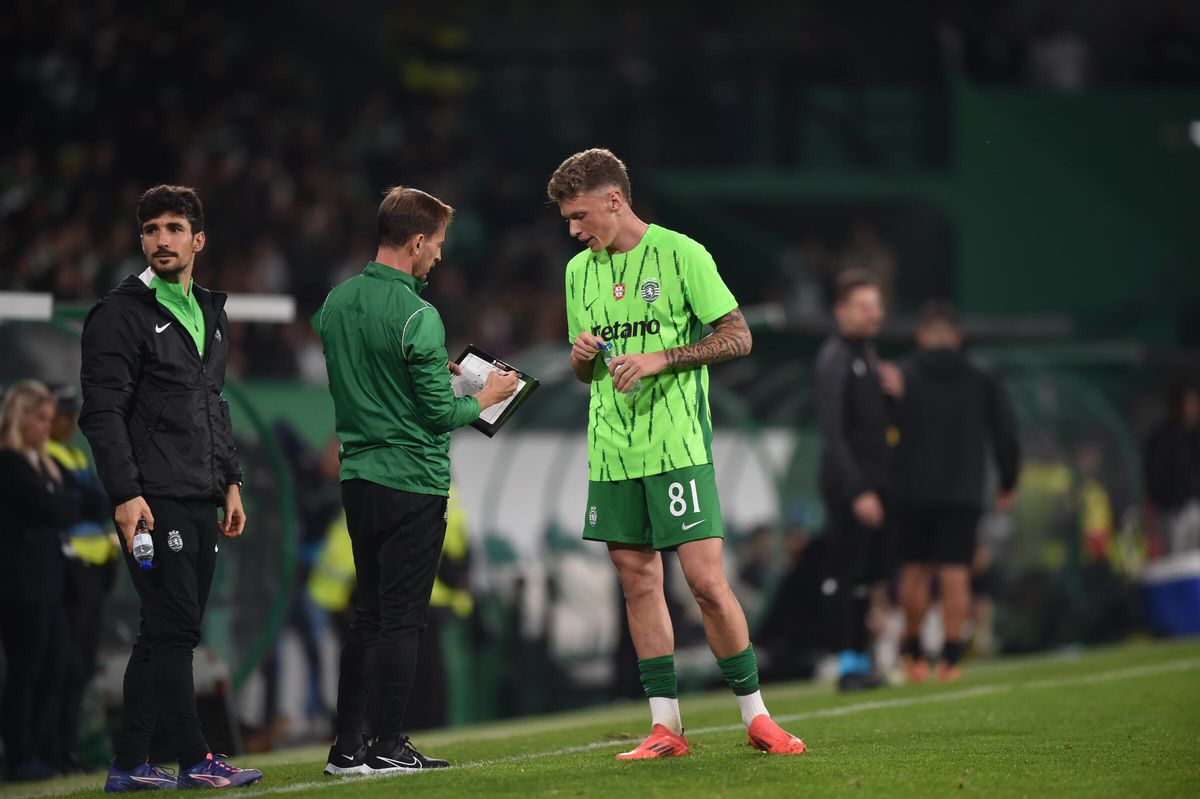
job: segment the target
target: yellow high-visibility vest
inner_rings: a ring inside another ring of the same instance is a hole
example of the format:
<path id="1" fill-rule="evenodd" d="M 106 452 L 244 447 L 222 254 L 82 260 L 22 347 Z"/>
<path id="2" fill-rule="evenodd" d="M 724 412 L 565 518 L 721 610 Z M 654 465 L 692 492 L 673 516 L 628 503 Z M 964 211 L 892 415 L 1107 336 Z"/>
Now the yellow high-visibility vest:
<path id="1" fill-rule="evenodd" d="M 309 576 L 307 588 L 309 595 L 317 605 L 333 613 L 340 613 L 347 609 L 355 584 L 355 572 L 352 545 L 344 512 L 333 521 L 329 528 Z"/>
<path id="2" fill-rule="evenodd" d="M 107 534 L 101 534 L 69 536 L 69 544 L 77 556 L 86 563 L 97 566 L 104 565 L 118 556 L 119 550 L 115 537 L 111 532 Z M 47 444 L 47 452 L 64 471 L 75 475 L 90 471 L 90 465 L 86 455 L 81 448 L 70 447 L 63 443 L 51 440 Z"/>
<path id="3" fill-rule="evenodd" d="M 447 509 L 447 528 L 441 557 L 457 561 L 466 559 L 469 542 L 466 513 L 457 499 L 455 486 L 451 485 Z M 430 607 L 449 607 L 458 617 L 467 618 L 473 611 L 473 599 L 468 591 L 449 587 L 439 576 L 435 580 L 430 601 Z"/>

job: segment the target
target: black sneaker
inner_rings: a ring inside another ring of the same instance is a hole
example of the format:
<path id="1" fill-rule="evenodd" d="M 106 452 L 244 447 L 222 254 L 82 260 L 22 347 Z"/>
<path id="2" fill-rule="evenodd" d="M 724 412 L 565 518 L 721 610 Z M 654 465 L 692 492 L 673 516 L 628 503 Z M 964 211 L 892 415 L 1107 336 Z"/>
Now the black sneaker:
<path id="1" fill-rule="evenodd" d="M 397 741 L 380 741 L 370 747 L 365 757 L 365 773 L 376 774 L 423 771 L 429 769 L 447 768 L 450 764 L 447 760 L 426 757 L 416 750 L 406 736 Z"/>
<path id="2" fill-rule="evenodd" d="M 368 769 L 365 763 L 368 749 L 367 739 L 364 735 L 360 740 L 359 746 L 351 753 L 343 752 L 336 739 L 330 750 L 324 774 L 328 776 L 342 776 L 367 773 Z"/>
<path id="3" fill-rule="evenodd" d="M 882 679 L 874 674 L 864 673 L 849 673 L 841 676 L 838 681 L 838 690 L 843 693 L 849 693 L 880 688 L 883 684 Z"/>

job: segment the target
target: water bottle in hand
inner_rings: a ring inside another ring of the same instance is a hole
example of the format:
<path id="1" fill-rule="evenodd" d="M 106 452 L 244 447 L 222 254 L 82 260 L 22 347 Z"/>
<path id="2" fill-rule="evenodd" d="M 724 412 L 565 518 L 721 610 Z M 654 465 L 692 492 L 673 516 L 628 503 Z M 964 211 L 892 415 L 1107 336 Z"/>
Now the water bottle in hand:
<path id="1" fill-rule="evenodd" d="M 605 342 L 600 345 L 600 355 L 606 367 L 611 372 L 610 362 L 615 356 L 612 350 L 612 346 L 611 342 Z M 639 378 L 632 386 L 624 392 L 630 400 L 637 397 L 643 386 L 643 380 Z"/>
<path id="2" fill-rule="evenodd" d="M 153 569 L 154 544 L 144 517 L 139 517 L 133 542 L 133 554 L 141 570 L 146 571 Z"/>

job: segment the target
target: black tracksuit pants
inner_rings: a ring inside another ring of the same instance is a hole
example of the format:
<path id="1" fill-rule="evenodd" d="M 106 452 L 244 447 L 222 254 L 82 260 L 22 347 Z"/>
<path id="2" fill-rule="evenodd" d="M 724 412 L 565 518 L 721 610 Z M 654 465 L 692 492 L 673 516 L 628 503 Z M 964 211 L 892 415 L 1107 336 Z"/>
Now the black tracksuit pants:
<path id="1" fill-rule="evenodd" d="M 866 618 L 870 603 L 870 587 L 881 582 L 890 582 L 895 573 L 894 533 L 885 513 L 885 526 L 880 529 L 867 528 L 853 514 L 852 501 L 828 490 L 824 494 L 829 541 L 827 574 L 831 581 L 825 583 L 825 593 L 830 643 L 835 651 L 867 651 L 869 640 Z"/>
<path id="2" fill-rule="evenodd" d="M 400 491 L 361 479 L 342 482 L 343 502 L 352 543 L 357 583 L 355 617 L 342 652 L 337 711 L 338 743 L 352 750 L 364 734 L 388 742 L 400 739 L 404 724 L 404 717 L 416 667 L 418 639 L 425 628 L 429 603 L 446 529 L 447 497 Z"/>
<path id="3" fill-rule="evenodd" d="M 181 768 L 191 767 L 210 752 L 201 729 L 193 681 L 192 657 L 201 635 L 201 623 L 215 568 L 219 535 L 216 508 L 209 502 L 190 502 L 148 497 L 147 502 L 156 520 L 153 532 L 155 569 L 143 572 L 129 552 L 123 554 L 141 601 L 140 628 L 124 677 L 124 716 L 114 741 L 114 766 L 127 770 L 147 760 L 152 735 L 157 725 L 177 755 Z"/>

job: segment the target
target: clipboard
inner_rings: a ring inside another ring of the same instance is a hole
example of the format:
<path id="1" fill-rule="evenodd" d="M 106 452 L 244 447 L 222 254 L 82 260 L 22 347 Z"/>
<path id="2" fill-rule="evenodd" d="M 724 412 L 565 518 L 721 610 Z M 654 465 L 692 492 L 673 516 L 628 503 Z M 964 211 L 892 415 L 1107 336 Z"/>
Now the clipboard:
<path id="1" fill-rule="evenodd" d="M 472 396 L 482 389 L 488 375 L 495 370 L 512 371 L 518 376 L 518 390 L 506 400 L 484 410 L 470 425 L 490 438 L 514 415 L 516 411 L 539 386 L 540 381 L 473 345 L 469 344 L 455 361 L 464 374 L 451 376 L 451 384 L 456 396 Z"/>

